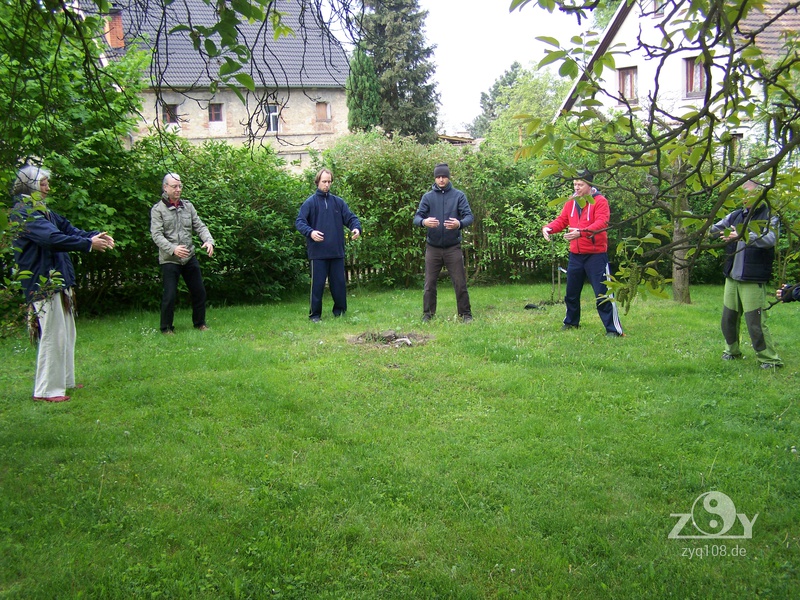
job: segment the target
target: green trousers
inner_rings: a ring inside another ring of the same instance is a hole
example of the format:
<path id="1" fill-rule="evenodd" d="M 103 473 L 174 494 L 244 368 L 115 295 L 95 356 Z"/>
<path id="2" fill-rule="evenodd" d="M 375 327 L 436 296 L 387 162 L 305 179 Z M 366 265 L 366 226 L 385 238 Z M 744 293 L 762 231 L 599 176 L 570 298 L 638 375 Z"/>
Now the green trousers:
<path id="1" fill-rule="evenodd" d="M 740 324 L 743 316 L 757 358 L 759 362 L 779 365 L 783 364 L 775 349 L 772 339 L 767 326 L 766 299 L 766 284 L 750 282 L 741 282 L 726 277 L 724 289 L 721 328 L 726 344 L 726 353 L 736 357 L 741 357 L 740 340 Z"/>

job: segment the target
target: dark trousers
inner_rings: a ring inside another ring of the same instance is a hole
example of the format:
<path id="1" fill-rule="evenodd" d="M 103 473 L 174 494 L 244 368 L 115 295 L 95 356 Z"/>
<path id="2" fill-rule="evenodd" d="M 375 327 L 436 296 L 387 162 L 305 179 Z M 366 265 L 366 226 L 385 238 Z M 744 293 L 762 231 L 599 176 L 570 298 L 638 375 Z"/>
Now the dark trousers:
<path id="1" fill-rule="evenodd" d="M 341 316 L 347 309 L 345 262 L 344 257 L 336 259 L 317 259 L 311 260 L 311 289 L 309 318 L 320 318 L 322 313 L 322 301 L 326 280 L 328 281 L 333 302 L 333 316 Z"/>
<path id="2" fill-rule="evenodd" d="M 425 279 L 423 301 L 423 312 L 425 316 L 433 317 L 436 313 L 437 303 L 437 284 L 442 268 L 446 266 L 454 288 L 459 316 L 471 316 L 471 309 L 466 280 L 466 275 L 462 251 L 460 244 L 446 248 L 439 248 L 427 244 L 425 259 Z"/>
<path id="3" fill-rule="evenodd" d="M 570 252 L 567 273 L 566 292 L 565 296 L 566 314 L 564 324 L 579 327 L 581 314 L 581 294 L 584 282 L 588 279 L 593 289 L 596 300 L 597 311 L 607 332 L 623 334 L 616 304 L 611 300 L 598 297 L 607 293 L 605 282 L 609 274 L 609 269 L 607 253 L 585 254 L 577 254 Z"/>
<path id="4" fill-rule="evenodd" d="M 184 265 L 173 263 L 165 263 L 161 265 L 163 285 L 163 293 L 161 307 L 161 331 L 172 330 L 175 306 L 177 299 L 179 277 L 182 276 L 189 290 L 192 306 L 192 319 L 194 327 L 199 327 L 205 325 L 206 300 L 206 293 L 198 260 L 194 256 Z"/>

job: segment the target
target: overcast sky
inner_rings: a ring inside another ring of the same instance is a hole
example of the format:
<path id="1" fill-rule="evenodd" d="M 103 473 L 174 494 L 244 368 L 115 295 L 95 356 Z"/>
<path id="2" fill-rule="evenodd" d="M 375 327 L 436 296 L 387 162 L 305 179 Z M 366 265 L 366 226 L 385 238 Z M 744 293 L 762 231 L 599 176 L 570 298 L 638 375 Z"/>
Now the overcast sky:
<path id="1" fill-rule="evenodd" d="M 579 33 L 576 18 L 567 16 L 557 11 L 551 15 L 533 3 L 509 14 L 510 0 L 418 0 L 421 9 L 429 11 L 424 32 L 429 43 L 436 46 L 433 62 L 437 65 L 435 78 L 441 99 L 439 118 L 445 125 L 447 133 L 453 135 L 480 114 L 480 92 L 487 92 L 498 78 L 517 60 L 524 67 L 533 67 L 543 58 L 546 45 L 536 40 L 537 36 L 548 35 L 567 42 L 570 36 Z"/>

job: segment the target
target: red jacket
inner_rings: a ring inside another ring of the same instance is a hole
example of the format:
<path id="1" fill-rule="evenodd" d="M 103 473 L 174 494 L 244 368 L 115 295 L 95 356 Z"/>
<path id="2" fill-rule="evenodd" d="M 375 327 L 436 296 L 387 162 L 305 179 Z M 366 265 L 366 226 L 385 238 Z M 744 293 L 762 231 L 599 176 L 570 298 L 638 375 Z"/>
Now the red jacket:
<path id="1" fill-rule="evenodd" d="M 608 240 L 606 230 L 610 217 L 610 211 L 607 199 L 599 193 L 593 194 L 594 203 L 587 202 L 583 209 L 579 212 L 576 200 L 569 200 L 564 206 L 560 215 L 546 226 L 551 229 L 551 233 L 556 233 L 568 228 L 577 228 L 582 231 L 580 237 L 570 241 L 570 251 L 579 254 L 590 254 L 607 252 L 608 246 Z"/>

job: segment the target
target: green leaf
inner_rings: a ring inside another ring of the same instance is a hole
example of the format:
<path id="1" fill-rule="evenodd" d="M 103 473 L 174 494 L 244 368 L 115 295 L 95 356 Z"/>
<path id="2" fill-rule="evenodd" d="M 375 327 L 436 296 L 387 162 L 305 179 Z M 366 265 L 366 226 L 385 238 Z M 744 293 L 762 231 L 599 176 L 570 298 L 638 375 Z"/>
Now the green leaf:
<path id="1" fill-rule="evenodd" d="M 554 165 L 544 169 L 540 171 L 537 175 L 537 179 L 542 179 L 550 176 L 557 173 L 559 170 L 559 165 Z"/>
<path id="2" fill-rule="evenodd" d="M 219 72 L 220 77 L 225 77 L 241 69 L 242 65 L 233 60 L 227 57 L 225 61 L 220 67 Z"/>
<path id="3" fill-rule="evenodd" d="M 542 68 L 542 67 L 555 62 L 564 58 L 568 56 L 568 52 L 561 50 L 557 51 L 547 51 L 545 58 L 541 60 L 538 64 L 538 68 Z"/>
<path id="4" fill-rule="evenodd" d="M 254 82 L 252 78 L 249 74 L 245 73 L 237 73 L 234 77 L 241 85 L 253 93 L 255 90 L 255 86 Z"/>
<path id="5" fill-rule="evenodd" d="M 537 40 L 553 46 L 560 49 L 560 41 L 555 38 L 547 36 L 542 36 L 534 38 Z"/>

